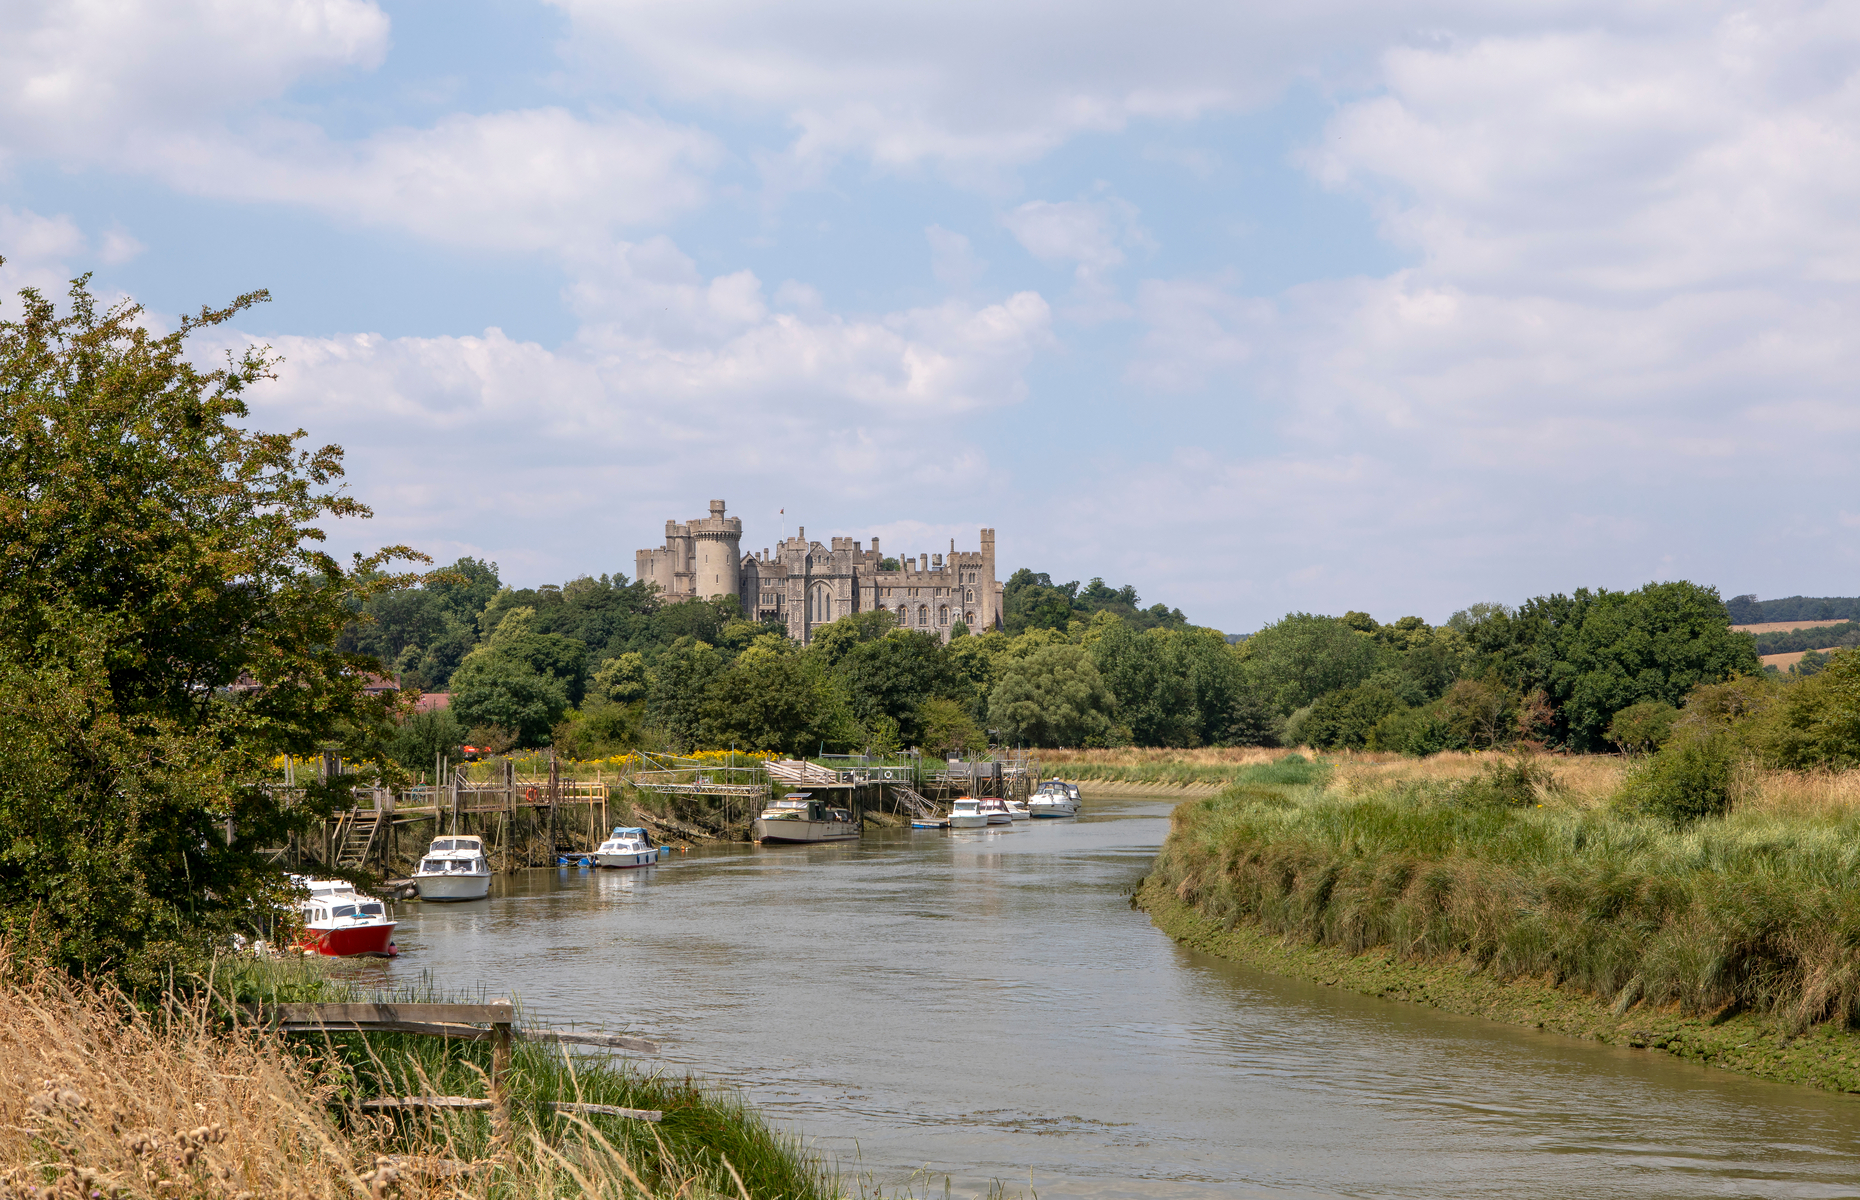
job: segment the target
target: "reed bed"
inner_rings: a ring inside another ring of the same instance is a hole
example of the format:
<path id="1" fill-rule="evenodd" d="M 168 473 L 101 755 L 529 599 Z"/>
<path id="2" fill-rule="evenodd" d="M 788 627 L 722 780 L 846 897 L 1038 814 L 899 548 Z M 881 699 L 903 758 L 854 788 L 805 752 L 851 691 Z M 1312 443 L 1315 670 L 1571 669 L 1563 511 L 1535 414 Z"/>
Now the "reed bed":
<path id="1" fill-rule="evenodd" d="M 1596 800 L 1607 791 L 1609 772 L 1591 761 L 1543 758 L 1527 766 L 1528 791 L 1494 803 L 1480 781 L 1493 779 L 1494 764 L 1285 761 L 1247 769 L 1219 796 L 1179 805 L 1155 872 L 1177 897 L 1230 927 L 1245 922 L 1296 942 L 1359 952 L 1384 947 L 1409 960 L 1458 960 L 1502 978 L 1539 977 L 1615 1000 L 1618 1011 L 1643 1002 L 1698 1015 L 1747 1010 L 1774 1015 L 1794 1027 L 1860 1019 L 1860 814 L 1846 778 L 1756 777 L 1730 815 L 1685 827 L 1619 814 Z"/>
<path id="2" fill-rule="evenodd" d="M 363 1113 L 355 1101 L 382 1094 L 484 1094 L 489 1061 L 484 1046 L 389 1034 L 289 1040 L 228 1018 L 227 988 L 269 999 L 343 999 L 341 986 L 296 964 L 242 964 L 227 977 L 145 1007 L 106 986 L 83 986 L 53 971 L 28 971 L 0 955 L 0 1194 L 8 1200 L 87 1200 L 102 1196 L 176 1200 L 230 1200 L 380 1197 L 536 1200 L 545 1197 L 735 1197 L 739 1199 L 836 1197 L 839 1183 L 796 1143 L 773 1132 L 738 1100 L 688 1080 L 638 1074 L 606 1060 L 569 1057 L 560 1048 L 520 1042 L 513 1050 L 514 1138 L 507 1149 L 494 1146 L 486 1113 L 448 1112 L 392 1117 Z M 663 1123 L 557 1115 L 545 1102 L 563 1099 L 665 1111 Z"/>

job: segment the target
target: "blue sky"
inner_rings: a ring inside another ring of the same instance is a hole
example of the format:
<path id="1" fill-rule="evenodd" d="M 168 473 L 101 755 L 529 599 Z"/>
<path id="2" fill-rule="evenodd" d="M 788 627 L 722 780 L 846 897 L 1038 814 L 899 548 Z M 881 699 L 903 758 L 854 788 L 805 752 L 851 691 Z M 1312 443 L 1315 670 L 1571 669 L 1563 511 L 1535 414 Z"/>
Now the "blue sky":
<path id="1" fill-rule="evenodd" d="M 1213 4 L 744 5 L 736 0 L 382 3 L 365 0 L 171 0 L 162 4 L 0 3 L 0 286 L 55 289 L 78 272 L 147 306 L 154 321 L 261 286 L 274 296 L 223 340 L 267 342 L 286 359 L 252 419 L 347 447 L 350 487 L 377 516 L 330 530 L 342 550 L 406 541 L 438 558 L 485 556 L 518 585 L 623 570 L 663 526 L 724 496 L 758 548 L 799 524 L 915 553 L 996 528 L 1004 566 L 1125 583 L 1224 630 L 1249 630 L 1292 610 L 1445 617 L 1469 602 L 1681 577 L 1766 596 L 1860 592 L 1856 292 L 1860 257 L 1860 16 L 1837 3 Z"/>

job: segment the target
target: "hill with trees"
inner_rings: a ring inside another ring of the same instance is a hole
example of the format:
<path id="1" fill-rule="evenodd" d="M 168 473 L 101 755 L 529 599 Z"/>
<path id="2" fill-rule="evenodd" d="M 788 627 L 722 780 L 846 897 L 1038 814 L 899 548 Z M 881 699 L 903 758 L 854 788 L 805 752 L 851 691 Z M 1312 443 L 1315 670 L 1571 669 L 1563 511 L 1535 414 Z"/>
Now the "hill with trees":
<path id="1" fill-rule="evenodd" d="M 1860 597 L 1832 597 L 1816 598 L 1796 596 L 1773 600 L 1760 600 L 1753 594 L 1736 596 L 1725 603 L 1733 625 L 1744 625 L 1786 621 L 1827 620 L 1831 621 L 1860 620 Z"/>

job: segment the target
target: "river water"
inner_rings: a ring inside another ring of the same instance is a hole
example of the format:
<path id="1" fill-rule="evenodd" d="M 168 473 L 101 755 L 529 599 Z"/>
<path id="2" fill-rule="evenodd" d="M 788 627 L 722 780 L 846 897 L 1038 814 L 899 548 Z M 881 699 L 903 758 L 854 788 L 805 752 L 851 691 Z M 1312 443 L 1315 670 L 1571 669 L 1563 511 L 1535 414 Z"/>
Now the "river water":
<path id="1" fill-rule="evenodd" d="M 882 1189 L 982 1191 L 992 1178 L 1045 1197 L 1860 1197 L 1860 1100 L 1747 1079 L 1644 1051 L 1609 1047 L 1286 980 L 1178 947 L 1127 902 L 1165 833 L 1171 801 L 1158 797 L 1091 798 L 1087 817 L 973 831 L 869 833 L 860 843 L 803 847 L 707 846 L 642 871 L 535 870 L 499 879 L 489 900 L 465 905 L 399 905 L 401 959 L 357 967 L 367 981 L 515 997 L 538 1017 L 659 1040 L 658 1067 L 734 1083 L 774 1118 Z"/>

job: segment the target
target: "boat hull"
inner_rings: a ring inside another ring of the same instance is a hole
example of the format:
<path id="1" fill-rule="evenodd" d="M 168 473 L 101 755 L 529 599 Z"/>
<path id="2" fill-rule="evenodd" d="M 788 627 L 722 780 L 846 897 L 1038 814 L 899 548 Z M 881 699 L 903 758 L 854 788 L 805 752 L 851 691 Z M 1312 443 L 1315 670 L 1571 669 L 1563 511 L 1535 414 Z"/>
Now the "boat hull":
<path id="1" fill-rule="evenodd" d="M 656 848 L 642 851 L 632 852 L 598 852 L 593 855 L 594 865 L 603 868 L 633 868 L 651 865 L 659 861 L 659 854 Z"/>
<path id="2" fill-rule="evenodd" d="M 490 874 L 452 874 L 414 875 L 413 882 L 422 901 L 436 902 L 469 901 L 486 898 L 492 879 Z"/>
<path id="3" fill-rule="evenodd" d="M 857 822 L 757 818 L 752 828 L 752 836 L 759 842 L 771 844 L 805 844 L 821 842 L 857 840 L 861 835 Z"/>
<path id="4" fill-rule="evenodd" d="M 1030 806 L 1030 817 L 1035 818 L 1042 818 L 1046 819 L 1072 817 L 1077 816 L 1081 807 L 1075 803 L 1068 803 L 1064 805 L 1050 805 Z"/>
<path id="5" fill-rule="evenodd" d="M 389 921 L 377 924 L 321 929 L 311 927 L 306 932 L 306 948 L 324 956 L 340 957 L 357 956 L 390 957 L 397 953 L 391 941 L 393 931 L 398 923 Z"/>
<path id="6" fill-rule="evenodd" d="M 982 828 L 989 824 L 988 818 L 980 813 L 960 816 L 953 816 L 948 819 L 949 828 Z"/>

